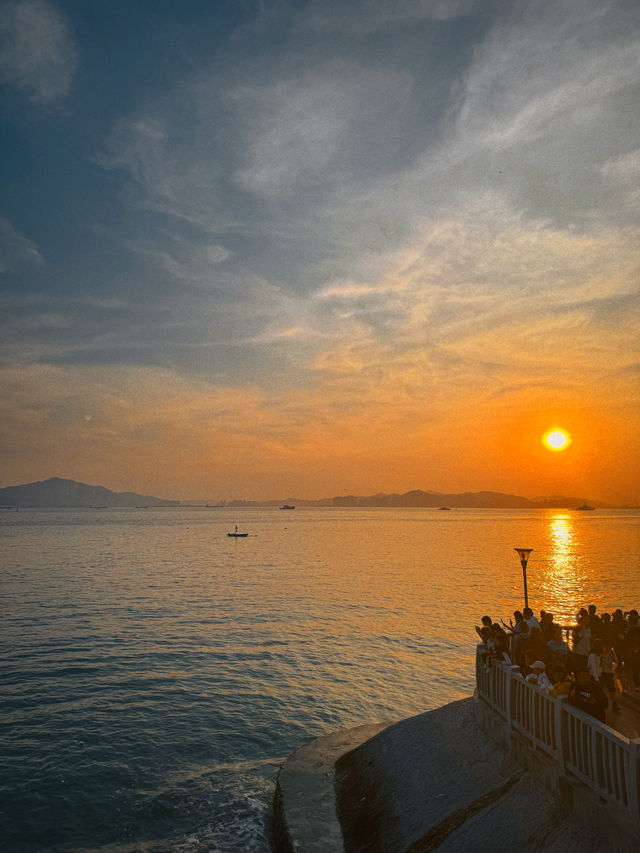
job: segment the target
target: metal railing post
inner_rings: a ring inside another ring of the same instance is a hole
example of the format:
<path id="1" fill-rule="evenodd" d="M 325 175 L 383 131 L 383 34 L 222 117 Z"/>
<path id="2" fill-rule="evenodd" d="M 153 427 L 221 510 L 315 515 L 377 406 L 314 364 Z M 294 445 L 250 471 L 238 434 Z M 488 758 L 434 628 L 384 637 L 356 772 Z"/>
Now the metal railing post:
<path id="1" fill-rule="evenodd" d="M 554 730 L 556 750 L 556 756 L 557 760 L 561 766 L 563 774 L 565 771 L 564 748 L 563 735 L 563 700 L 559 697 L 553 697 L 554 705 Z"/>
<path id="2" fill-rule="evenodd" d="M 512 727 L 511 698 L 512 672 L 511 667 L 505 667 L 506 673 L 505 700 L 505 714 L 509 735 L 511 732 Z"/>
<path id="3" fill-rule="evenodd" d="M 630 784 L 629 801 L 631 810 L 636 823 L 640 828 L 640 737 L 630 741 L 635 748 L 630 758 Z"/>

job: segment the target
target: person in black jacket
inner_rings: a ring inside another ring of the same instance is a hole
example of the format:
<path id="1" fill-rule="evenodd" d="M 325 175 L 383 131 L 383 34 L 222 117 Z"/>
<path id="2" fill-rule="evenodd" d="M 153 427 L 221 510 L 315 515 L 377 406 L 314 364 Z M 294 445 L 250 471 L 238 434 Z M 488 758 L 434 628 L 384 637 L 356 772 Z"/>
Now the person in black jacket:
<path id="1" fill-rule="evenodd" d="M 602 688 L 592 677 L 588 670 L 580 670 L 577 674 L 576 681 L 569 693 L 569 702 L 579 709 L 593 716 L 602 722 L 605 722 L 605 711 L 608 704 L 607 698 Z"/>

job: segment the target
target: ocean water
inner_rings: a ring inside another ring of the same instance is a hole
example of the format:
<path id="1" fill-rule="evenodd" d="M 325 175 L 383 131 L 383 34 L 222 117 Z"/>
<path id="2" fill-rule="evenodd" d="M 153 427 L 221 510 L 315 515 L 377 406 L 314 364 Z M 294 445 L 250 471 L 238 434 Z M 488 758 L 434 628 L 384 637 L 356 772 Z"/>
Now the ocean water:
<path id="1" fill-rule="evenodd" d="M 45 851 L 147 851 L 265 853 L 269 850 L 269 813 L 278 767 L 290 752 L 324 732 L 383 719 L 398 719 L 470 694 L 473 688 L 474 625 L 484 613 L 505 617 L 522 604 L 522 574 L 514 546 L 533 547 L 528 569 L 530 604 L 553 611 L 558 622 L 570 621 L 580 605 L 593 602 L 602 610 L 640 606 L 640 514 L 634 510 L 585 512 L 400 509 L 225 509 L 195 508 L 0 512 L 2 608 L 0 846 L 6 853 Z M 250 535 L 234 541 L 225 535 L 236 523 Z"/>

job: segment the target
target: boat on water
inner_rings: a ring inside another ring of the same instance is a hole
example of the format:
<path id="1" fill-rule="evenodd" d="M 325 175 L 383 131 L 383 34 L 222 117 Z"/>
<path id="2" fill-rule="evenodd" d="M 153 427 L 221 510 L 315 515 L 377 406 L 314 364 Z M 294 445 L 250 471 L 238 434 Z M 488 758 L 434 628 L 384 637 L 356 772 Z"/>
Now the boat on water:
<path id="1" fill-rule="evenodd" d="M 240 532 L 237 525 L 236 524 L 234 532 L 227 532 L 227 537 L 238 538 L 245 538 L 249 535 L 248 534 L 247 532 Z"/>
<path id="2" fill-rule="evenodd" d="M 439 511 L 450 511 L 451 508 L 447 506 L 441 506 L 440 508 L 439 506 Z"/>
<path id="3" fill-rule="evenodd" d="M 282 510 L 294 510 L 295 508 L 295 506 L 286 504 L 282 506 L 279 508 Z"/>
<path id="4" fill-rule="evenodd" d="M 575 509 L 577 510 L 575 511 L 590 511 L 594 510 L 594 507 L 587 504 L 583 504 Z"/>

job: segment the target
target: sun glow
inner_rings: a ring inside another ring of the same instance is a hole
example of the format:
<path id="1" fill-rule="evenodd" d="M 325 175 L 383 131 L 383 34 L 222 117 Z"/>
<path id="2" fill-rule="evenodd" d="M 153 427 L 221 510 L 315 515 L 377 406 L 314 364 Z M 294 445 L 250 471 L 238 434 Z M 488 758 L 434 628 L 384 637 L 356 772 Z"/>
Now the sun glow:
<path id="1" fill-rule="evenodd" d="M 570 434 L 565 430 L 557 428 L 552 428 L 545 433 L 542 437 L 542 442 L 547 449 L 557 452 L 567 449 L 571 443 L 572 440 Z"/>

